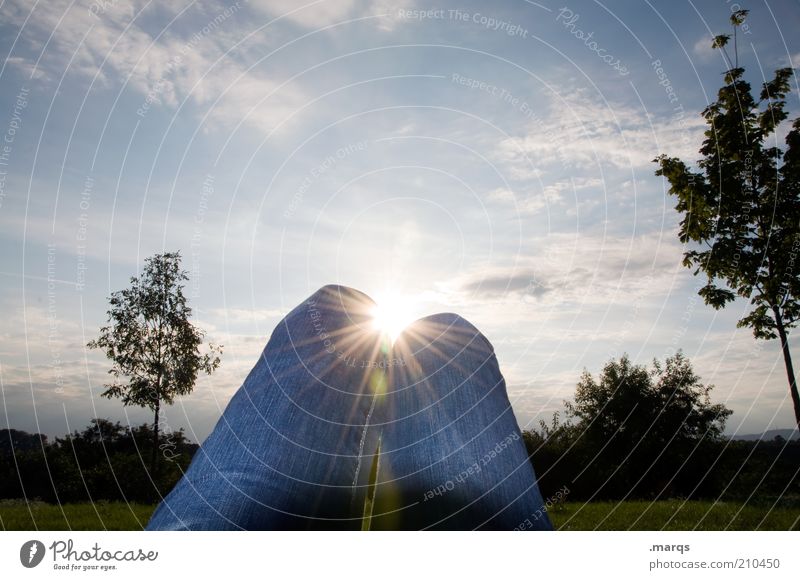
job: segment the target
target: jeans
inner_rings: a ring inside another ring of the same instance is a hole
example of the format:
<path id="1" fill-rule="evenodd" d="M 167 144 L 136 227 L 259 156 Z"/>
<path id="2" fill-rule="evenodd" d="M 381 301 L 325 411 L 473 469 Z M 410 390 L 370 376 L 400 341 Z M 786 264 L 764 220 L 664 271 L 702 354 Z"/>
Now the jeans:
<path id="1" fill-rule="evenodd" d="M 417 321 L 402 332 L 393 346 L 371 323 L 372 300 L 348 287 L 326 285 L 289 313 L 277 326 L 257 362 L 194 457 L 184 476 L 158 506 L 146 528 L 150 530 L 319 529 L 514 529 L 528 519 L 528 529 L 552 530 L 491 344 L 472 324 L 455 314 L 437 314 Z"/>

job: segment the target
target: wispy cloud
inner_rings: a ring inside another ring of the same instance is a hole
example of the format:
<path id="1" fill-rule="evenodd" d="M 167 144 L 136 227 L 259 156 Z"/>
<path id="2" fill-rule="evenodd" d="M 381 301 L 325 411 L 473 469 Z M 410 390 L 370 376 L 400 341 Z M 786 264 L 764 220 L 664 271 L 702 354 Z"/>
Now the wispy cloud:
<path id="1" fill-rule="evenodd" d="M 711 47 L 713 39 L 711 36 L 703 35 L 694 44 L 692 48 L 692 53 L 700 62 L 707 63 L 712 61 L 720 56 L 717 50 Z"/>
<path id="2" fill-rule="evenodd" d="M 272 130 L 308 100 L 297 83 L 282 84 L 278 78 L 269 78 L 243 61 L 239 54 L 228 54 L 235 37 L 230 33 L 248 21 L 248 5 L 243 0 L 228 3 L 215 1 L 188 4 L 179 2 L 151 3 L 140 1 L 120 1 L 98 4 L 94 2 L 73 3 L 67 0 L 40 3 L 28 19 L 28 3 L 18 0 L 9 0 L 8 22 L 22 28 L 22 37 L 30 49 L 29 55 L 13 57 L 8 63 L 27 72 L 52 78 L 68 69 L 70 73 L 92 79 L 100 86 L 121 87 L 125 84 L 143 97 L 135 113 L 144 118 L 152 109 L 165 106 L 173 110 L 185 100 L 201 107 L 212 106 L 207 119 L 218 127 L 230 127 L 241 121 L 265 131 Z M 45 52 L 40 40 L 53 35 Z M 155 17 L 164 24 L 162 29 L 149 24 Z M 102 6 L 102 12 L 93 15 L 92 8 Z"/>
<path id="3" fill-rule="evenodd" d="M 603 102 L 601 98 L 581 90 L 566 91 L 557 99 L 553 97 L 549 105 L 549 114 L 527 124 L 524 135 L 503 139 L 499 144 L 496 155 L 500 161 L 513 165 L 512 175 L 521 179 L 538 177 L 548 170 L 567 169 L 589 169 L 604 166 L 620 169 L 652 169 L 653 159 L 662 152 L 694 160 L 706 122 L 698 115 L 685 114 L 682 118 L 657 116 L 639 107 L 626 103 Z"/>
<path id="4" fill-rule="evenodd" d="M 484 269 L 467 274 L 452 283 L 446 290 L 459 294 L 463 300 L 480 301 L 502 298 L 516 300 L 528 297 L 545 304 L 606 304 L 663 294 L 680 270 L 682 248 L 673 236 L 653 234 L 624 238 L 593 235 L 554 234 L 539 241 L 537 255 L 520 257 L 512 265 Z"/>
<path id="5" fill-rule="evenodd" d="M 373 16 L 389 16 L 375 20 L 376 27 L 385 31 L 393 30 L 396 20 L 395 15 L 398 10 L 408 8 L 414 4 L 413 0 L 336 0 L 303 0 L 299 2 L 292 0 L 254 0 L 251 4 L 257 9 L 274 17 L 282 17 L 296 25 L 313 30 L 351 19 Z"/>
<path id="6" fill-rule="evenodd" d="M 302 0 L 298 2 L 294 0 L 255 0 L 252 4 L 254 8 L 275 17 L 282 17 L 289 21 L 304 28 L 316 29 L 342 21 L 353 16 L 358 2 L 354 0 L 322 0 L 310 1 Z"/>

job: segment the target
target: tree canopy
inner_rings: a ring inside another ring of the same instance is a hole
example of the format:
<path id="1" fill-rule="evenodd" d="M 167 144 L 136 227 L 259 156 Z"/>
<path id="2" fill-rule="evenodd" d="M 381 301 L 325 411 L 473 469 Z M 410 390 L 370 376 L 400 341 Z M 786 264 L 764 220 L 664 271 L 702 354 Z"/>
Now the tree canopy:
<path id="1" fill-rule="evenodd" d="M 199 371 L 210 374 L 219 367 L 222 347 L 210 344 L 207 352 L 201 354 L 200 347 L 203 343 L 204 332 L 189 322 L 192 312 L 183 293 L 183 282 L 189 278 L 180 267 L 180 252 L 167 252 L 147 258 L 141 277 L 131 277 L 129 288 L 114 292 L 109 299 L 108 325 L 101 328 L 99 338 L 88 343 L 89 347 L 103 349 L 112 363 L 109 373 L 113 378 L 101 395 L 110 398 L 120 397 L 124 405 L 145 406 L 154 412 L 153 435 L 158 442 L 159 414 L 162 404 L 173 404 L 175 397 L 191 393 Z M 155 471 L 157 461 L 156 446 L 154 443 L 151 470 Z"/>
<path id="2" fill-rule="evenodd" d="M 577 426 L 588 438 L 605 444 L 613 439 L 620 441 L 619 447 L 625 454 L 642 444 L 659 450 L 672 443 L 692 443 L 705 439 L 717 439 L 722 433 L 726 419 L 733 413 L 723 405 L 711 403 L 710 396 L 713 385 L 703 385 L 688 359 L 679 351 L 663 363 L 655 360 L 651 369 L 632 363 L 627 355 L 607 363 L 596 380 L 588 371 L 584 371 L 577 385 L 574 402 L 567 402 L 568 417 L 577 420 Z"/>
<path id="3" fill-rule="evenodd" d="M 676 210 L 682 215 L 678 237 L 685 246 L 683 265 L 707 277 L 707 283 L 698 291 L 706 303 L 718 310 L 739 297 L 750 302 L 751 310 L 737 322 L 740 327 L 750 327 L 758 340 L 780 338 L 797 423 L 800 427 L 800 403 L 788 343 L 788 332 L 800 320 L 800 282 L 798 252 L 800 248 L 800 118 L 796 118 L 786 129 L 785 147 L 779 142 L 779 129 L 789 117 L 785 103 L 794 69 L 784 68 L 777 69 L 773 79 L 763 83 L 757 101 L 753 96 L 750 84 L 746 80 L 735 49 L 735 61 L 724 52 L 729 66 L 716 99 L 701 112 L 708 125 L 695 171 L 679 158 L 662 155 L 653 160 L 660 165 L 655 174 L 667 178 L 670 193 L 677 198 Z M 740 9 L 731 16 L 734 35 L 748 13 Z M 713 46 L 725 51 L 730 35 L 714 37 Z"/>
<path id="4" fill-rule="evenodd" d="M 570 481 L 577 494 L 589 499 L 597 497 L 654 497 L 661 494 L 690 496 L 706 488 L 718 474 L 710 471 L 711 457 L 718 454 L 725 423 L 732 412 L 722 404 L 710 402 L 713 385 L 704 384 L 694 371 L 690 361 L 681 351 L 662 363 L 656 360 L 650 368 L 632 363 L 627 355 L 607 363 L 597 377 L 585 370 L 577 384 L 573 400 L 565 402 L 567 422 L 561 423 L 559 414 L 555 415 L 551 424 L 541 423 L 541 433 L 527 435 L 538 474 L 554 470 L 548 481 Z"/>

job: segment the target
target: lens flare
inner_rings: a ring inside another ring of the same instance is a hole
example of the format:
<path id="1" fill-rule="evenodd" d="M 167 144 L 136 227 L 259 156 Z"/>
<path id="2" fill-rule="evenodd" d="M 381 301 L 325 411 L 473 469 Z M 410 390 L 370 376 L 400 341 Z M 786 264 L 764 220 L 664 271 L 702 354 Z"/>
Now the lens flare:
<path id="1" fill-rule="evenodd" d="M 394 294 L 388 294 L 381 296 L 376 302 L 376 306 L 372 309 L 373 327 L 388 336 L 392 344 L 402 332 L 405 327 L 415 320 L 415 313 L 411 303 L 407 298 Z"/>

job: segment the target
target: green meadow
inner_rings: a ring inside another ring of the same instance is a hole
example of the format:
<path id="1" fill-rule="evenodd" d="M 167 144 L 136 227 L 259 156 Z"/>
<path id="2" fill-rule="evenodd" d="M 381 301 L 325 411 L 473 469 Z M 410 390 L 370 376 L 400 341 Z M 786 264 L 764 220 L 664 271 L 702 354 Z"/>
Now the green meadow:
<path id="1" fill-rule="evenodd" d="M 554 506 L 549 513 L 554 524 L 560 530 L 800 530 L 800 506 L 787 507 L 757 506 L 728 502 L 667 500 L 654 502 L 643 501 L 574 503 L 565 503 Z M 19 500 L 0 501 L 0 527 L 4 530 L 140 530 L 146 525 L 155 505 L 117 502 L 75 503 L 60 506 L 38 502 L 27 503 Z"/>

